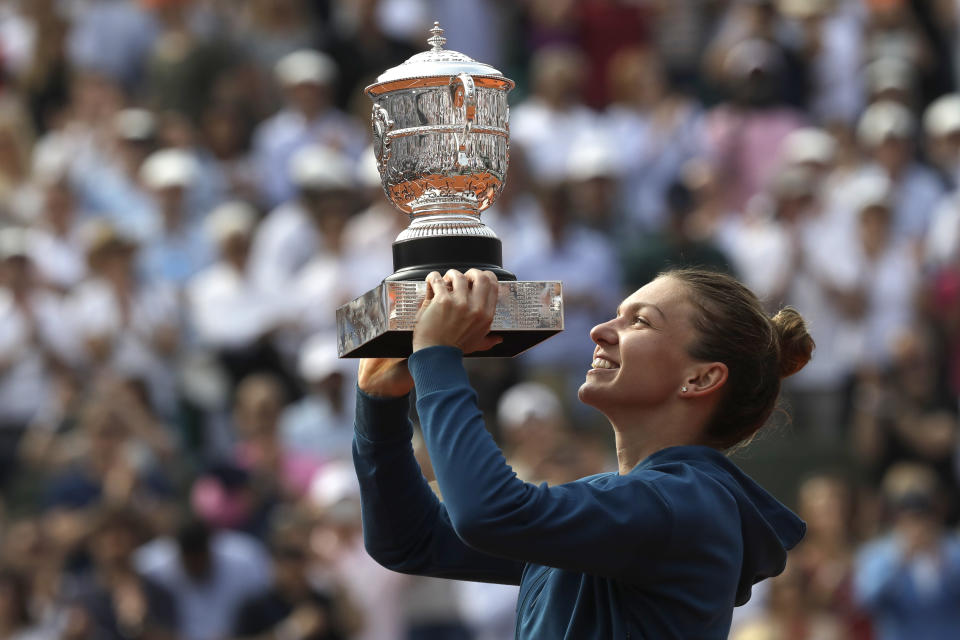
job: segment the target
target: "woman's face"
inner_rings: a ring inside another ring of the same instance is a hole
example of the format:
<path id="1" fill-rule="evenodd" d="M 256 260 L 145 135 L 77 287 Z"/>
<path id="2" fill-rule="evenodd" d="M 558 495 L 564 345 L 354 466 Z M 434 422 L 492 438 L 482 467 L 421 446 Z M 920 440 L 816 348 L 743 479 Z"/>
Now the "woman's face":
<path id="1" fill-rule="evenodd" d="M 579 392 L 580 400 L 608 415 L 628 409 L 647 409 L 661 405 L 677 395 L 696 362 L 686 351 L 697 335 L 690 321 L 694 310 L 689 300 L 686 286 L 674 278 L 662 277 L 652 281 L 624 300 L 619 307 L 616 317 L 591 329 L 591 337 L 596 344 L 593 363 Z"/>

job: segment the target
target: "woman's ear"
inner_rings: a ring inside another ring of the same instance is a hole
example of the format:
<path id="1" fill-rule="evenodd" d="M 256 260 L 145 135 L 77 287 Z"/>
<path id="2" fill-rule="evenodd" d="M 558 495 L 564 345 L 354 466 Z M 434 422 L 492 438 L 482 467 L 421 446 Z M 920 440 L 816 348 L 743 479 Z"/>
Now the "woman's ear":
<path id="1" fill-rule="evenodd" d="M 687 378 L 684 384 L 686 390 L 682 393 L 686 396 L 698 396 L 710 394 L 722 388 L 728 377 L 728 368 L 723 362 L 715 362 L 711 363 L 705 363 L 698 365 Z"/>

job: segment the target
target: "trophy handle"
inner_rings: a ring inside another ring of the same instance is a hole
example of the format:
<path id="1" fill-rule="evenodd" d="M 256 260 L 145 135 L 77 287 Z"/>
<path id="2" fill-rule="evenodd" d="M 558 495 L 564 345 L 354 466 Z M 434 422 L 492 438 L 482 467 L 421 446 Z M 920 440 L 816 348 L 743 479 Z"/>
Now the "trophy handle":
<path id="1" fill-rule="evenodd" d="M 395 125 L 394 121 L 390 119 L 389 114 L 385 108 L 378 103 L 373 106 L 372 119 L 374 142 L 374 151 L 377 160 L 382 170 L 386 165 L 391 155 L 390 143 L 391 145 L 391 138 L 390 133 L 393 129 Z"/>
<path id="2" fill-rule="evenodd" d="M 464 106 L 464 120 L 462 133 L 458 142 L 459 151 L 458 164 L 465 166 L 468 162 L 466 154 L 466 143 L 476 117 L 477 104 L 475 83 L 473 77 L 467 73 L 462 73 L 451 79 L 451 89 L 453 93 L 453 106 L 458 109 Z"/>

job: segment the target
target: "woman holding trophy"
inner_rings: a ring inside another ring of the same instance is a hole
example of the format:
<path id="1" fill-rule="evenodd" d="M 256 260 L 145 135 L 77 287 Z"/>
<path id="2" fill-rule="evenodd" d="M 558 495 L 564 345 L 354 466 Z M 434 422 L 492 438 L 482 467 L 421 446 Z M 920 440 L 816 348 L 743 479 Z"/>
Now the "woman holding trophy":
<path id="1" fill-rule="evenodd" d="M 410 359 L 364 359 L 360 366 L 354 457 L 361 488 L 365 543 L 372 557 L 393 570 L 447 578 L 520 584 L 516 638 L 576 639 L 645 638 L 727 638 L 733 607 L 749 600 L 752 584 L 783 571 L 788 551 L 804 536 L 805 524 L 729 461 L 723 453 L 752 438 L 772 414 L 783 379 L 806 365 L 814 345 L 799 314 L 788 307 L 770 319 L 751 292 L 729 276 L 697 270 L 667 271 L 625 299 L 612 319 L 593 328 L 594 360 L 578 393 L 581 400 L 607 416 L 615 432 L 619 470 L 556 486 L 526 484 L 515 476 L 486 429 L 461 361 L 464 354 L 494 347 L 499 339 L 489 333 L 498 297 L 497 279 L 487 271 L 450 272 L 427 276 L 427 296 L 417 316 Z M 437 499 L 420 472 L 411 447 L 408 396 L 415 386 L 423 434 L 444 502 Z"/>

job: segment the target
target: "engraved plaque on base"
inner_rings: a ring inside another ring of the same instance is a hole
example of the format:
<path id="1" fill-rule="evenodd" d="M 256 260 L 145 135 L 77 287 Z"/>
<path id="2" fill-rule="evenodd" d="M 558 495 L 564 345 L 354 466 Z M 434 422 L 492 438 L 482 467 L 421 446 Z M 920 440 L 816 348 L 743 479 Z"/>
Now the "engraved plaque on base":
<path id="1" fill-rule="evenodd" d="M 413 281 L 387 281 L 337 310 L 338 348 L 341 357 L 405 357 L 411 354 L 412 332 L 417 311 L 426 291 L 426 283 Z M 487 351 L 475 353 L 473 357 L 504 357 L 517 355 L 563 329 L 562 284 L 555 281 L 506 281 L 499 283 L 499 298 L 491 333 L 504 337 L 502 343 Z"/>

